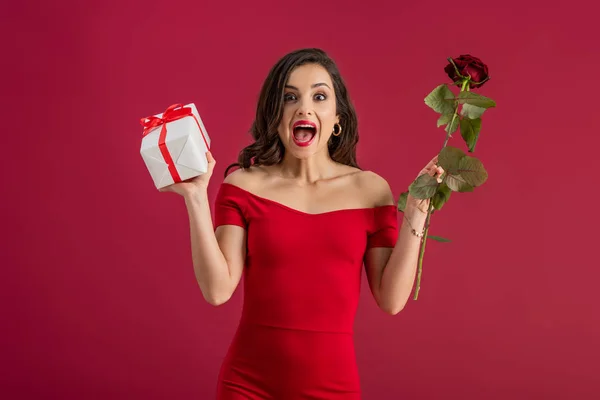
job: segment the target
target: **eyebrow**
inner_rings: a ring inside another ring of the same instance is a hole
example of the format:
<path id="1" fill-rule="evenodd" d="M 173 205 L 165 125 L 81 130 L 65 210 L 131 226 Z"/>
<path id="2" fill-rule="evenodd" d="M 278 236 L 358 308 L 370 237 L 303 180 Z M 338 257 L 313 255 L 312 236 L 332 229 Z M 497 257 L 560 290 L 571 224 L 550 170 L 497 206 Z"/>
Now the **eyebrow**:
<path id="1" fill-rule="evenodd" d="M 315 87 L 325 86 L 331 89 L 325 82 L 318 82 L 320 83 L 316 83 L 312 85 L 311 84 L 311 88 L 317 88 Z M 285 87 L 291 89 L 296 90 L 300 90 L 296 87 L 291 85 L 287 85 L 286 83 Z"/>

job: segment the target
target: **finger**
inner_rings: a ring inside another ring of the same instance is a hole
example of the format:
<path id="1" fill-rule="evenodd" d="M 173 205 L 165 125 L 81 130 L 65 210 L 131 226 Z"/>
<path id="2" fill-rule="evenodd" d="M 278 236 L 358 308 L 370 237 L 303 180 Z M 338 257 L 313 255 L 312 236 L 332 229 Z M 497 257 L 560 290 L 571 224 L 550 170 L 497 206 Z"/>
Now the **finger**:
<path id="1" fill-rule="evenodd" d="M 161 189 L 162 192 L 172 192 L 173 190 L 173 185 L 175 184 L 171 184 L 169 185 L 168 185 L 162 188 Z"/>
<path id="2" fill-rule="evenodd" d="M 207 171 L 206 173 L 209 178 L 212 174 L 212 170 L 213 171 L 216 164 L 216 161 L 212 155 L 213 154 L 209 151 L 207 151 L 206 154 L 208 165 Z"/>
<path id="3" fill-rule="evenodd" d="M 207 161 L 210 163 L 216 163 L 216 162 L 211 152 L 209 151 L 206 152 Z"/>

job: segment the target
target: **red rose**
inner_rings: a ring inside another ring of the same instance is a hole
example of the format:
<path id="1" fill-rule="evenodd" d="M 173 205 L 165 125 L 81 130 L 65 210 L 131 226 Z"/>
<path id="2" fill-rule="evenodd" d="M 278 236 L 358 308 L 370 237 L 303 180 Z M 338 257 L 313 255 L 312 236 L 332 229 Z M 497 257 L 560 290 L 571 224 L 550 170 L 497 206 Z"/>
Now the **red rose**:
<path id="1" fill-rule="evenodd" d="M 470 83 L 470 87 L 473 88 L 481 87 L 489 78 L 487 65 L 482 62 L 479 58 L 466 54 L 453 59 L 454 63 L 455 63 L 459 73 L 464 77 L 471 77 Z M 449 63 L 444 69 L 445 71 L 453 82 L 458 82 L 462 81 L 461 77 L 457 75 L 456 70 L 453 64 Z"/>

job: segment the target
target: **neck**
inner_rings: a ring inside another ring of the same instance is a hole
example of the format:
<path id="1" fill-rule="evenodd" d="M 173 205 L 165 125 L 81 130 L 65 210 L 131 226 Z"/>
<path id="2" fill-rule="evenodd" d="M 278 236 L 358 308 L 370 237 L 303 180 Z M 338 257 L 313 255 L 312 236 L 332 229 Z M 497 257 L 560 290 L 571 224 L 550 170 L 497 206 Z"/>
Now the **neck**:
<path id="1" fill-rule="evenodd" d="M 286 152 L 282 161 L 279 166 L 279 172 L 283 178 L 295 180 L 298 184 L 305 185 L 313 184 L 319 181 L 329 179 L 336 176 L 336 169 L 337 163 L 331 159 L 327 150 L 326 151 L 317 153 L 305 159 L 299 159 L 295 157 L 288 152 Z"/>

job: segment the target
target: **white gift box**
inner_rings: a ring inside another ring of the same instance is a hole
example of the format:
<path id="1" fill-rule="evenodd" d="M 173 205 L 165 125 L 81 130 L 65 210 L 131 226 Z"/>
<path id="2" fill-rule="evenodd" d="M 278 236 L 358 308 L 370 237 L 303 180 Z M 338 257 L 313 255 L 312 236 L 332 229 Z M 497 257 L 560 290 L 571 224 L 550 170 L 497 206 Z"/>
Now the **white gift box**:
<path id="1" fill-rule="evenodd" d="M 206 153 L 210 148 L 210 139 L 194 103 L 184 105 L 180 104 L 172 105 L 163 113 L 141 119 L 141 123 L 144 128 L 144 134 L 141 145 L 140 153 L 144 161 L 157 189 L 198 176 L 207 172 L 208 165 Z"/>

